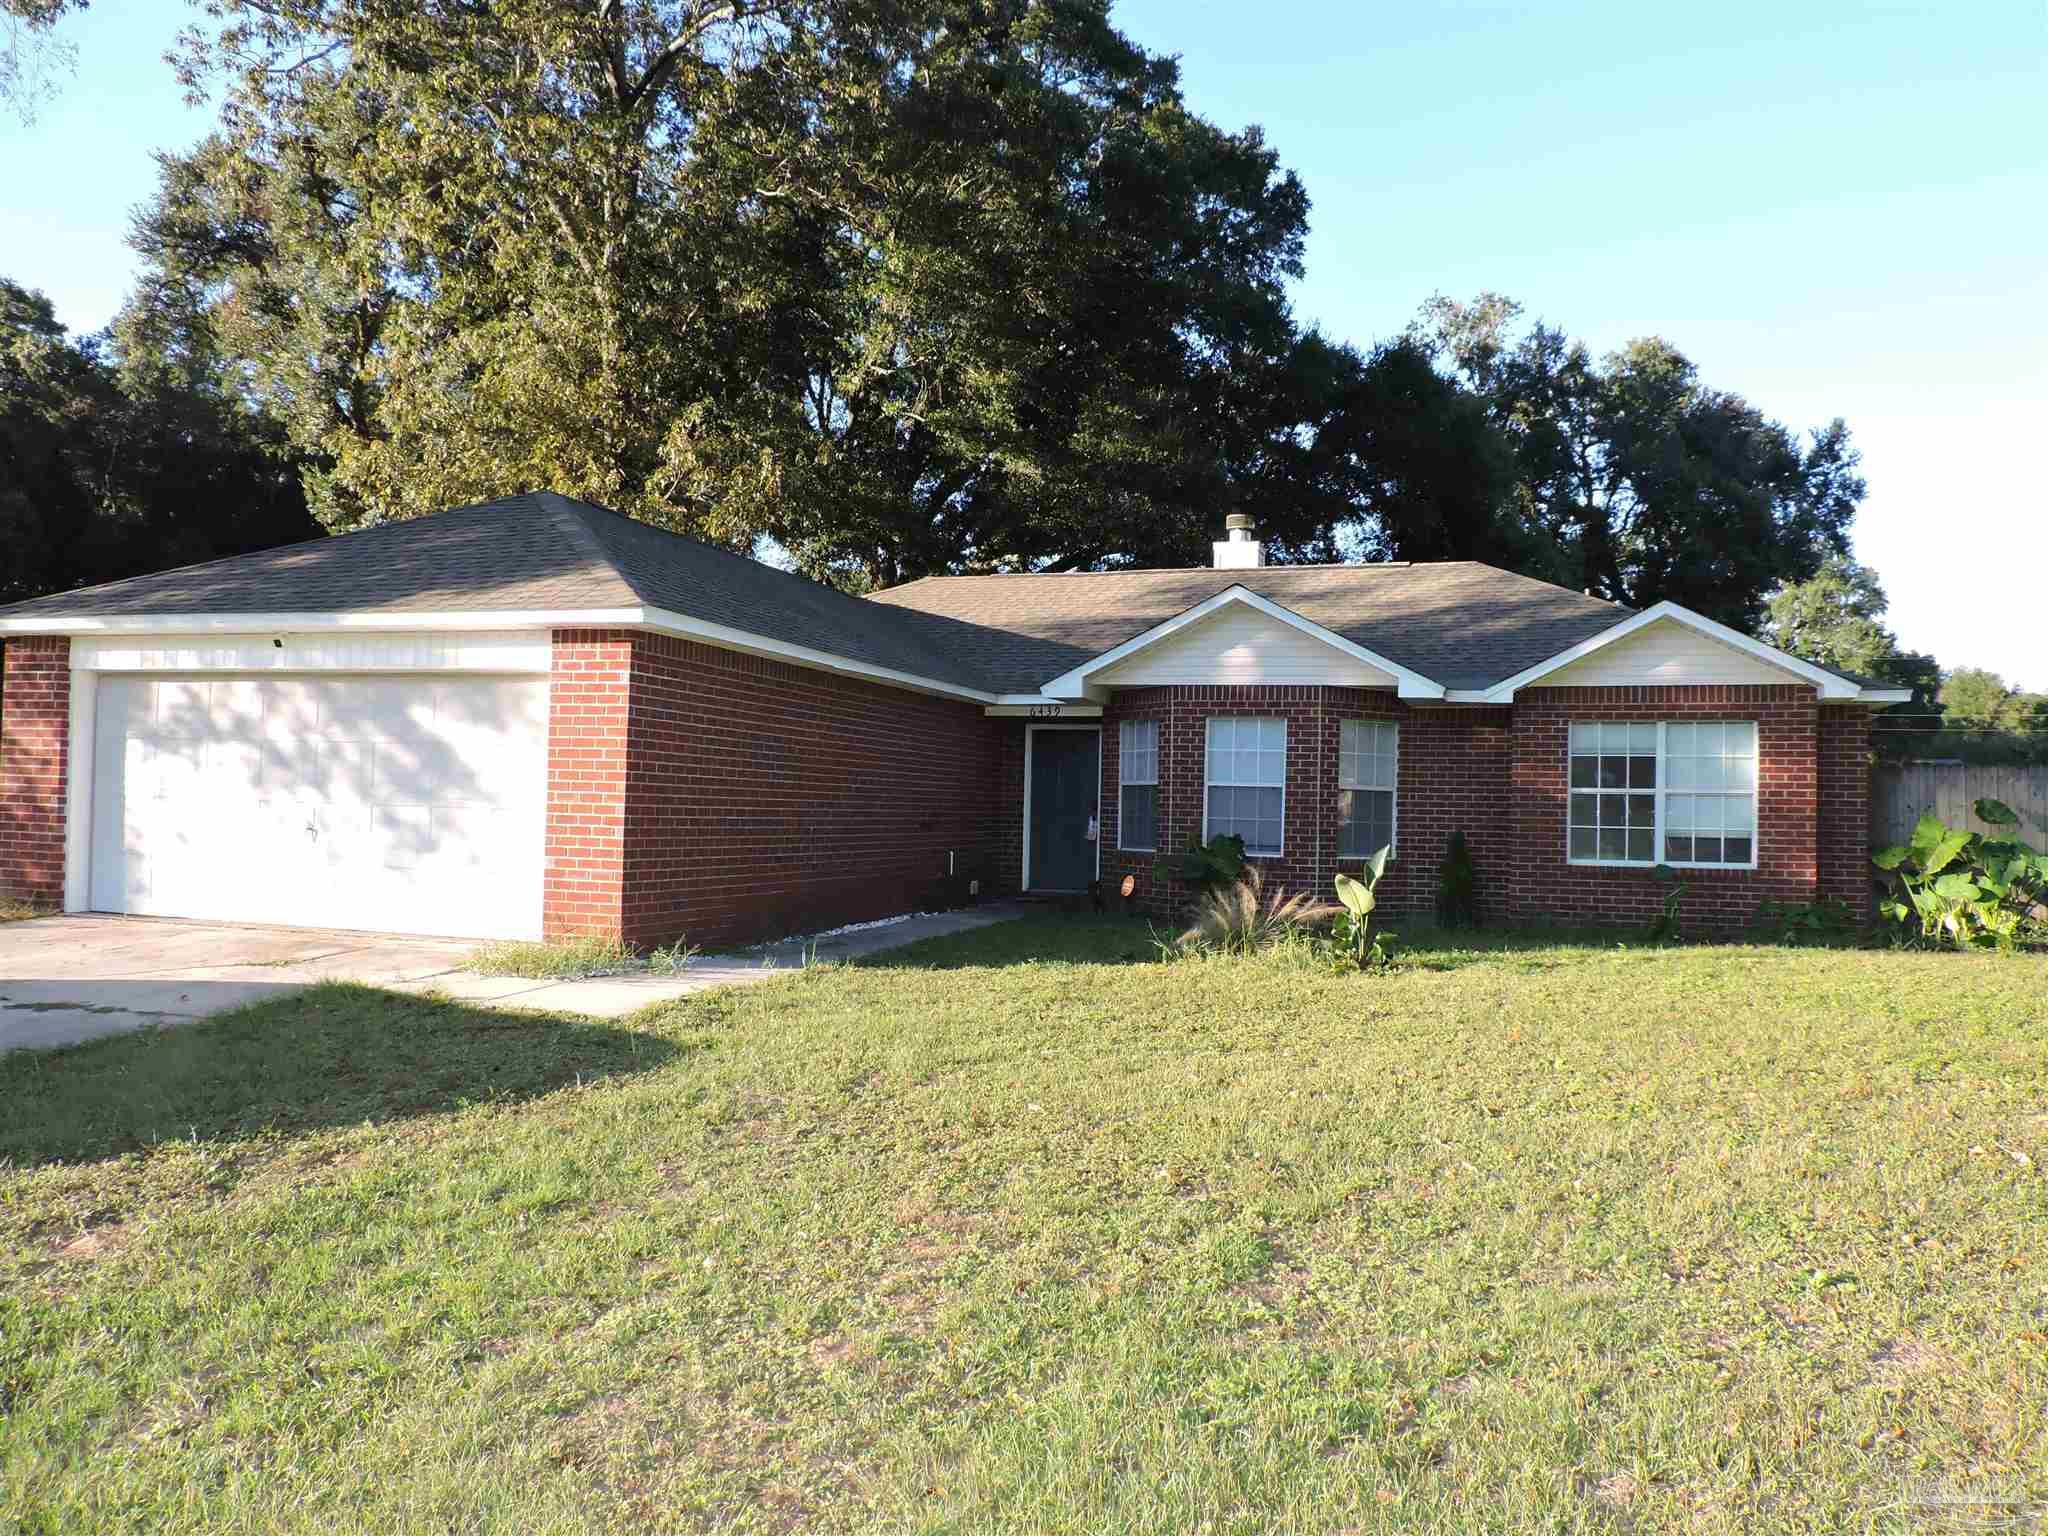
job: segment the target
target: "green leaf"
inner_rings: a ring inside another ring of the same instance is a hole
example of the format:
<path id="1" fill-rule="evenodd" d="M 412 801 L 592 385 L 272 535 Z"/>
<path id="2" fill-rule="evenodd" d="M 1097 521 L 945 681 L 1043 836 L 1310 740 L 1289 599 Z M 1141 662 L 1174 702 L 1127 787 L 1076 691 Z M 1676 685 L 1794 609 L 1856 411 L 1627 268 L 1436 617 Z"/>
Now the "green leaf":
<path id="1" fill-rule="evenodd" d="M 1973 813 L 1980 820 L 1993 825 L 2017 825 L 2020 819 L 2017 813 L 2002 801 L 1992 798 L 1979 798 L 1974 802 Z"/>
<path id="2" fill-rule="evenodd" d="M 1341 873 L 1335 876 L 1335 891 L 1339 900 L 1355 919 L 1363 919 L 1373 910 L 1375 899 L 1372 891 L 1363 884 L 1350 876 Z"/>
<path id="3" fill-rule="evenodd" d="M 1975 902 L 1983 895 L 1982 888 L 1969 875 L 1959 874 L 1944 875 L 1934 881 L 1933 892 L 1944 900 L 1952 902 Z"/>
<path id="4" fill-rule="evenodd" d="M 1872 856 L 1872 861 L 1878 868 L 1889 871 L 1898 869 L 1905 863 L 1909 855 L 1909 849 L 1904 846 L 1894 845 L 1881 850 Z"/>
<path id="5" fill-rule="evenodd" d="M 1909 846 L 1913 852 L 1923 854 L 1937 845 L 1950 834 L 1950 828 L 1936 816 L 1930 813 L 1920 817 L 1909 840 Z"/>
<path id="6" fill-rule="evenodd" d="M 1376 886 L 1383 874 L 1391 853 L 1391 846 L 1384 846 L 1373 855 L 1367 865 L 1371 878 L 1369 884 Z"/>
<path id="7" fill-rule="evenodd" d="M 1923 857 L 1922 874 L 1928 878 L 1937 875 L 1966 851 L 1974 839 L 1974 834 L 1964 831 L 1945 831 L 1945 833 Z"/>

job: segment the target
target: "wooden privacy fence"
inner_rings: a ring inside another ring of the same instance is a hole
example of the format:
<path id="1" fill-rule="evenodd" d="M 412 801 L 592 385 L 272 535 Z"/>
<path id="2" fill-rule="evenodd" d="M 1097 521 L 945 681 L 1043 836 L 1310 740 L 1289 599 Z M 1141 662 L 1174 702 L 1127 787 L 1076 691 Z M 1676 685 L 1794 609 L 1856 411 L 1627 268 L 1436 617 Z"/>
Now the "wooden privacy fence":
<path id="1" fill-rule="evenodd" d="M 1991 835 L 2017 836 L 2037 848 L 2048 847 L 2048 765 L 1984 765 L 1941 763 L 1878 764 L 1873 770 L 1871 805 L 1873 849 L 1906 842 L 1920 817 L 1931 812 L 1949 825 Z M 1972 804 L 1982 798 L 2001 800 L 2020 816 L 2020 827 L 2000 829 L 1984 823 L 1971 814 Z"/>

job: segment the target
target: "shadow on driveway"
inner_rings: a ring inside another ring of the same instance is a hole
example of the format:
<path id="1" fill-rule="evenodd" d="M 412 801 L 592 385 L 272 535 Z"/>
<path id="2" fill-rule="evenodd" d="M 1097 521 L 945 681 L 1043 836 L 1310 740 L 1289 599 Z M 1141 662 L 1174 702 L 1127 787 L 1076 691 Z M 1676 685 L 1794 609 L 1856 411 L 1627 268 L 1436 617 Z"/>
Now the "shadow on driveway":
<path id="1" fill-rule="evenodd" d="M 58 1051 L 16 1051 L 0 1057 L 0 1166 L 91 1160 L 136 1151 L 167 1140 L 236 1140 L 262 1133 L 297 1135 L 339 1126 L 395 1121 L 483 1103 L 519 1102 L 576 1082 L 647 1071 L 676 1057 L 685 1047 L 655 1035 L 577 1018 L 497 1011 L 332 982 L 279 998 L 178 1028 L 130 1033 Z"/>

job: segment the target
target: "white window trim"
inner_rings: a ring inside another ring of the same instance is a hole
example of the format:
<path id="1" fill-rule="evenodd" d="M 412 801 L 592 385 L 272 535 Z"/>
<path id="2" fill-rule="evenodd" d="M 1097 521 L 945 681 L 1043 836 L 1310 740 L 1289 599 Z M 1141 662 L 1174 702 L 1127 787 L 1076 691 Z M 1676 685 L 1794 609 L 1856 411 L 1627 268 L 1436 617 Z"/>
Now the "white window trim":
<path id="1" fill-rule="evenodd" d="M 1571 855 L 1570 768 L 1571 750 L 1569 736 L 1569 724 L 1602 723 L 1576 720 L 1568 722 L 1566 749 L 1566 799 L 1564 823 L 1566 862 L 1570 867 L 1651 870 L 1661 866 L 1677 870 L 1722 871 L 1756 871 L 1761 850 L 1762 734 L 1760 722 L 1730 717 L 1701 718 L 1673 721 L 1657 720 L 1657 784 L 1653 792 L 1653 848 L 1660 851 L 1665 847 L 1665 796 L 1671 792 L 1666 782 L 1666 737 L 1668 724 L 1748 724 L 1756 731 L 1756 782 L 1749 792 L 1755 813 L 1751 836 L 1751 854 L 1748 863 L 1677 861 L 1654 859 L 1648 861 L 1576 858 Z M 1701 792 L 1686 788 L 1676 792 L 1689 794 Z"/>
<path id="2" fill-rule="evenodd" d="M 1361 718 L 1339 721 L 1339 743 L 1336 791 L 1341 793 L 1347 790 L 1359 791 L 1390 792 L 1392 796 L 1389 830 L 1389 862 L 1397 860 L 1399 855 L 1399 820 L 1400 722 Z M 1394 785 L 1388 786 L 1346 784 L 1342 777 L 1342 731 L 1345 724 L 1391 725 L 1395 729 Z M 1336 862 L 1368 863 L 1372 854 L 1343 855 L 1335 854 Z"/>
<path id="3" fill-rule="evenodd" d="M 1118 841 L 1117 852 L 1157 853 L 1159 773 L 1158 769 L 1159 733 L 1157 720 L 1130 720 L 1119 722 Z M 1123 790 L 1128 787 L 1151 787 L 1155 790 L 1154 839 L 1152 844 L 1140 847 L 1126 841 L 1126 820 L 1124 812 Z M 1150 725 L 1153 731 L 1153 777 L 1148 780 L 1133 780 L 1126 775 L 1129 757 L 1125 747 L 1124 734 L 1127 728 Z"/>
<path id="4" fill-rule="evenodd" d="M 1202 841 L 1205 847 L 1210 840 L 1209 811 L 1209 792 L 1213 787 L 1279 789 L 1282 798 L 1280 818 L 1281 835 L 1279 848 L 1271 851 L 1246 851 L 1246 859 L 1277 859 L 1286 857 L 1286 816 L 1288 771 L 1293 737 L 1286 717 L 1231 714 L 1204 717 L 1204 760 Z M 1219 783 L 1211 778 L 1209 725 L 1212 720 L 1272 719 L 1278 718 L 1283 728 L 1283 769 L 1281 783 L 1277 786 L 1262 784 L 1241 785 L 1233 781 Z"/>

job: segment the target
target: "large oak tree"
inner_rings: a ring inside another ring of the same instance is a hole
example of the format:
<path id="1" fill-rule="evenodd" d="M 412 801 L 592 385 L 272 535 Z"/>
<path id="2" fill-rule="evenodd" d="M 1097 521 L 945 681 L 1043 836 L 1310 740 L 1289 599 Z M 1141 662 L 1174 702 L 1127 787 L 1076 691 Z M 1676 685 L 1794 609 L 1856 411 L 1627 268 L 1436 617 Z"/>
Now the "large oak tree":
<path id="1" fill-rule="evenodd" d="M 1197 556 L 1232 501 L 1255 502 L 1280 550 L 1323 554 L 1349 503 L 1310 442 L 1318 412 L 1359 360 L 1296 329 L 1282 287 L 1298 269 L 1307 198 L 1255 132 L 1228 135 L 1186 110 L 1172 64 L 1128 43 L 1092 0 L 837 3 L 623 0 L 389 6 L 361 0 L 228 0 L 223 26 L 187 39 L 187 79 L 222 92 L 221 129 L 189 155 L 163 157 L 162 192 L 137 225 L 154 280 L 246 364 L 251 393 L 322 466 L 310 480 L 317 512 L 335 528 L 543 483 L 736 544 L 772 534 L 811 568 L 882 582 L 935 569 L 1175 561 Z"/>

